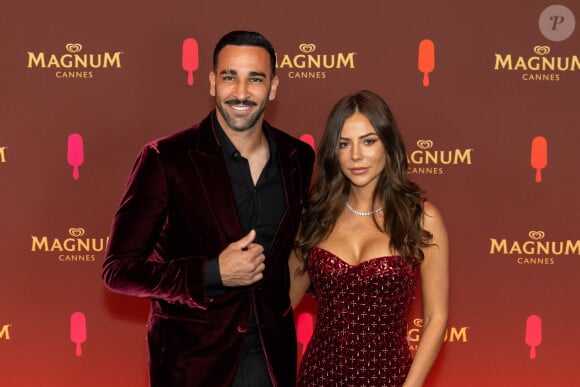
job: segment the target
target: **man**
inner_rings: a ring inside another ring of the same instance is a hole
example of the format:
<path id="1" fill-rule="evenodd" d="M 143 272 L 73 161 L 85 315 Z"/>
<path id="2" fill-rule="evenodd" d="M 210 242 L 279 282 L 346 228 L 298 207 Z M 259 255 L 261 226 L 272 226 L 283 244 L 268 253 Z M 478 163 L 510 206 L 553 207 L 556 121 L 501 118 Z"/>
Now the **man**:
<path id="1" fill-rule="evenodd" d="M 289 292 L 288 258 L 298 226 L 302 203 L 308 192 L 315 154 L 308 145 L 270 126 L 263 118 L 267 102 L 275 99 L 279 80 L 275 73 L 275 52 L 271 45 L 261 34 L 234 30 L 222 37 L 214 49 L 213 68 L 209 75 L 210 93 L 216 99 L 216 109 L 198 125 L 147 144 L 137 159 L 124 196 L 115 217 L 102 273 L 106 286 L 116 292 L 153 299 L 148 324 L 148 356 L 151 386 L 294 386 L 296 370 L 296 341 Z"/>

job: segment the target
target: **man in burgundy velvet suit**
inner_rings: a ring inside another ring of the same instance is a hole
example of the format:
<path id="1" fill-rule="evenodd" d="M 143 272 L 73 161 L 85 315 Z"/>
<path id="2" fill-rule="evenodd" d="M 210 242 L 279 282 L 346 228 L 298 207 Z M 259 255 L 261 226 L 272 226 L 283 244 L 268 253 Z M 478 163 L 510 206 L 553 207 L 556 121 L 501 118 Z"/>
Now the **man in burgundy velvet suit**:
<path id="1" fill-rule="evenodd" d="M 262 117 L 267 103 L 275 98 L 279 80 L 275 73 L 275 50 L 261 34 L 234 30 L 221 38 L 214 51 L 213 68 L 209 75 L 210 93 L 216 99 L 216 108 L 201 123 L 183 131 L 154 141 L 144 146 L 135 164 L 125 193 L 115 217 L 102 274 L 106 286 L 116 292 L 152 299 L 148 328 L 148 355 L 151 386 L 294 386 L 296 370 L 296 340 L 289 291 L 288 258 L 298 226 L 303 201 L 309 189 L 314 153 L 308 145 L 269 125 Z"/>

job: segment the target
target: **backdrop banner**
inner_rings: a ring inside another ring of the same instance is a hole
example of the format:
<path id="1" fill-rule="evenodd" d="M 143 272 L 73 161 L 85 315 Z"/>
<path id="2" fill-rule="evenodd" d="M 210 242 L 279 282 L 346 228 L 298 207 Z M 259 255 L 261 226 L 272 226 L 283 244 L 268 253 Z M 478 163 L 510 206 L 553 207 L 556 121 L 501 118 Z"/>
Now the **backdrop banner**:
<path id="1" fill-rule="evenodd" d="M 147 386 L 146 329 L 149 300 L 114 294 L 104 288 L 100 273 L 111 223 L 137 154 L 144 143 L 196 124 L 214 107 L 208 79 L 215 42 L 229 30 L 243 29 L 261 32 L 275 45 L 280 82 L 277 97 L 267 109 L 266 120 L 316 148 L 331 106 L 343 95 L 366 88 L 380 94 L 392 108 L 407 147 L 410 175 L 443 214 L 449 233 L 451 275 L 449 320 L 444 344 L 426 386 L 578 386 L 575 350 L 580 347 L 580 295 L 577 278 L 580 268 L 580 200 L 580 165 L 577 152 L 580 145 L 580 32 L 575 24 L 580 12 L 579 1 L 492 1 L 480 2 L 307 1 L 277 2 L 159 1 L 143 0 L 86 2 L 58 0 L 50 2 L 5 2 L 0 13 L 0 212 L 2 228 L 0 234 L 0 377 L 2 386 Z M 316 322 L 316 302 L 309 296 L 295 309 L 299 362 Z M 421 294 L 418 290 L 408 325 L 410 349 L 416 350 L 422 331 Z"/>

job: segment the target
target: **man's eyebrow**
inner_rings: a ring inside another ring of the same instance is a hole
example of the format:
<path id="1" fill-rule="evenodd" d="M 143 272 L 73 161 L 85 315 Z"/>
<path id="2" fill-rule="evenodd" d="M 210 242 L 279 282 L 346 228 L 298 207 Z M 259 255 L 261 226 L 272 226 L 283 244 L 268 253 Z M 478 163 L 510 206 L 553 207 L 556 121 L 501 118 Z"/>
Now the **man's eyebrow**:
<path id="1" fill-rule="evenodd" d="M 265 78 L 266 76 L 266 74 L 262 72 L 255 71 L 251 71 L 249 75 L 252 76 L 260 76 Z"/>
<path id="2" fill-rule="evenodd" d="M 237 71 L 235 70 L 225 69 L 220 72 L 220 75 L 237 75 Z"/>
<path id="3" fill-rule="evenodd" d="M 231 69 L 225 69 L 220 72 L 220 75 L 238 75 L 238 74 L 237 70 Z M 261 77 L 266 78 L 266 74 L 264 72 L 254 71 L 250 71 L 249 74 L 249 76 L 254 77 Z"/>

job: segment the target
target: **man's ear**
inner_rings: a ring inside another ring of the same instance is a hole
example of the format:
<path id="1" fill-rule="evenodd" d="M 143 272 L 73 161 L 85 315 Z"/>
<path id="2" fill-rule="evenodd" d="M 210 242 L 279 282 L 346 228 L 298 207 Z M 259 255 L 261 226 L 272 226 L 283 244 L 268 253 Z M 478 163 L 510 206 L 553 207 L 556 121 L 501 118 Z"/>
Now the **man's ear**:
<path id="1" fill-rule="evenodd" d="M 209 75 L 210 91 L 209 89 L 210 95 L 215 97 L 215 86 L 216 76 L 214 72 L 212 71 L 210 71 Z"/>
<path id="2" fill-rule="evenodd" d="M 279 84 L 279 79 L 277 75 L 272 79 L 271 86 L 269 96 L 269 100 L 274 100 L 276 96 L 277 88 Z"/>

